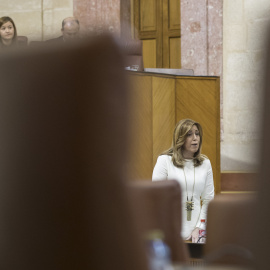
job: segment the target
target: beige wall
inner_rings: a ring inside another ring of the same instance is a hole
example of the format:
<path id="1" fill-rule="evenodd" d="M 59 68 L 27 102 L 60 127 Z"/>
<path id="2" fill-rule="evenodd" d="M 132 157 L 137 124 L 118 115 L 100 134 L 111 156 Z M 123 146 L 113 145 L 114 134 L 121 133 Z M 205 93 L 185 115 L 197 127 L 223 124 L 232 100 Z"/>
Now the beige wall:
<path id="1" fill-rule="evenodd" d="M 29 41 L 34 40 L 44 40 L 48 39 L 52 37 L 57 37 L 61 35 L 61 23 L 64 17 L 73 16 L 73 0 L 14 0 L 10 1 L 0 1 L 0 16 L 10 16 L 15 22 L 17 29 L 19 35 L 24 35 L 28 37 Z"/>
<path id="2" fill-rule="evenodd" d="M 223 107 L 224 129 L 224 139 L 221 144 L 221 168 L 223 171 L 228 170 L 245 171 L 256 170 L 258 162 L 259 139 L 261 134 L 260 124 L 261 114 L 261 93 L 264 73 L 265 45 L 266 32 L 270 19 L 270 0 L 223 0 L 223 15 Z"/>
<path id="3" fill-rule="evenodd" d="M 57 37 L 61 35 L 61 24 L 63 19 L 70 16 L 73 16 L 73 0 L 43 0 L 43 39 L 45 40 L 53 37 Z"/>

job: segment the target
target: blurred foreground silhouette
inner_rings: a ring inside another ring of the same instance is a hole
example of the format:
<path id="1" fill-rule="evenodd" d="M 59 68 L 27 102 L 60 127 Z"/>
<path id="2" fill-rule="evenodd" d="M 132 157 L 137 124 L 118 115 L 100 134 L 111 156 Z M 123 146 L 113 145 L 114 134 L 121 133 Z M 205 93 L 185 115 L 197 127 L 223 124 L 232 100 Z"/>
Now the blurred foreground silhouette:
<path id="1" fill-rule="evenodd" d="M 0 269 L 117 269 L 137 270 L 146 268 L 144 255 L 131 218 L 123 183 L 126 177 L 122 169 L 127 157 L 128 101 L 128 90 L 123 67 L 123 57 L 116 41 L 111 36 L 101 36 L 66 46 L 50 46 L 12 51 L 0 55 L 1 64 L 0 69 L 1 86 L 0 95 L 0 224 L 1 239 L 0 244 Z"/>

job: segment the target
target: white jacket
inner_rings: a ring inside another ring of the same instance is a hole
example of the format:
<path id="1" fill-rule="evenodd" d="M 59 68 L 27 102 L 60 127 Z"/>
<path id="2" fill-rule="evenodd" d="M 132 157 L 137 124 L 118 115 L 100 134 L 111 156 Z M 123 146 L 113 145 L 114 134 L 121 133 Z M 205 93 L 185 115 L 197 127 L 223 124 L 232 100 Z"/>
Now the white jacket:
<path id="1" fill-rule="evenodd" d="M 194 205 L 194 209 L 191 215 L 191 221 L 187 221 L 187 212 L 185 208 L 186 203 L 187 199 L 187 194 L 190 201 L 191 199 L 194 180 L 194 168 L 192 160 L 186 160 L 185 167 L 184 167 L 187 183 L 187 193 L 186 190 L 186 186 L 184 172 L 182 168 L 178 168 L 173 165 L 172 161 L 172 157 L 167 155 L 162 155 L 158 157 L 157 162 L 153 171 L 152 180 L 154 181 L 167 179 L 168 180 L 173 179 L 177 180 L 180 184 L 182 191 L 182 230 L 181 234 L 184 240 L 185 239 L 190 236 L 191 233 L 194 229 L 196 227 L 202 228 L 201 223 L 201 218 L 206 220 L 207 214 L 207 209 L 209 201 L 214 198 L 214 191 L 213 174 L 211 164 L 209 159 L 205 159 L 201 165 L 195 168 L 195 181 L 193 197 Z"/>

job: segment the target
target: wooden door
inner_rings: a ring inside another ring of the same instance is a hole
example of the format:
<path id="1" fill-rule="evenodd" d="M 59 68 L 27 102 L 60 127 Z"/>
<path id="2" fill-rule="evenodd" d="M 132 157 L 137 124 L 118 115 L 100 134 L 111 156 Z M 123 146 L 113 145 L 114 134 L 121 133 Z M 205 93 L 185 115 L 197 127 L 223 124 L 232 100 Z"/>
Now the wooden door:
<path id="1" fill-rule="evenodd" d="M 180 0 L 133 0 L 132 5 L 133 12 L 134 36 L 143 41 L 143 46 L 144 68 L 181 68 L 180 43 Z"/>

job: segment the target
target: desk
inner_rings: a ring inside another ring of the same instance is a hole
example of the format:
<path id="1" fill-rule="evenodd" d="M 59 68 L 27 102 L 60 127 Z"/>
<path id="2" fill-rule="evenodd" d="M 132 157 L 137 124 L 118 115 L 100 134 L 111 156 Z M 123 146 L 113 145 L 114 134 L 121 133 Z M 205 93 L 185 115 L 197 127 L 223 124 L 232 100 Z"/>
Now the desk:
<path id="1" fill-rule="evenodd" d="M 175 265 L 173 266 L 173 270 L 193 270 L 198 269 L 199 266 L 201 270 L 246 270 L 250 269 L 251 270 L 252 268 L 241 267 L 237 266 L 219 265 L 215 265 L 207 266 L 203 256 L 203 250 L 205 246 L 205 244 L 192 243 L 191 241 L 185 241 L 186 245 L 187 244 L 190 255 L 190 262 L 188 266 Z"/>
<path id="2" fill-rule="evenodd" d="M 253 268 L 247 268 L 231 266 L 216 265 L 214 266 L 202 266 L 198 269 L 202 270 L 246 270 L 250 269 L 251 270 Z M 197 267 L 195 266 L 177 265 L 173 265 L 172 270 L 197 270 L 198 268 L 198 265 Z"/>
<path id="3" fill-rule="evenodd" d="M 190 241 L 186 241 L 186 245 L 187 244 L 190 255 L 191 258 L 198 259 L 202 259 L 203 257 L 203 249 L 205 244 L 193 243 Z"/>

